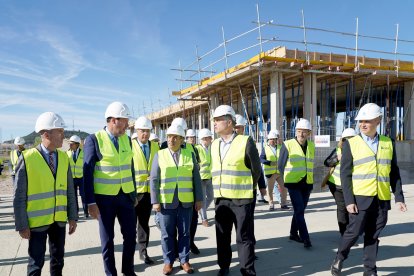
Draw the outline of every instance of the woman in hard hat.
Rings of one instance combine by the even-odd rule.
[[[349,215],[346,209],[343,193],[340,180],[340,165],[342,145],[344,141],[356,135],[357,135],[353,128],[346,128],[342,133],[341,138],[337,146],[325,160],[324,165],[331,168],[332,172],[327,182],[330,190],[335,200],[337,207],[337,217],[339,229],[341,236],[345,233],[346,227],[349,223]]]

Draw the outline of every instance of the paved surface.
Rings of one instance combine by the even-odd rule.
[[[292,211],[284,211],[276,210],[269,213],[267,205],[257,205],[255,216],[255,229],[257,240],[256,252],[259,259],[256,263],[257,275],[330,275],[329,268],[335,254],[339,236],[336,220],[336,208],[330,192],[316,192],[311,195],[310,201],[306,214],[306,218],[313,246],[309,251],[300,244],[288,240]],[[382,233],[378,259],[379,275],[414,275],[414,176],[412,164],[402,164],[402,174],[404,185],[406,200],[409,209],[405,214],[394,209],[390,211],[388,224]],[[76,233],[66,237],[66,249],[64,275],[104,275],[97,221],[83,219],[81,215]],[[27,240],[22,240],[14,230],[14,224],[12,212],[12,196],[1,196],[0,207],[0,275],[25,275],[27,262]],[[199,256],[191,255],[190,261],[199,275],[216,275],[218,268],[216,261],[216,246],[214,225],[207,228],[199,224],[196,239],[196,243],[202,252]],[[156,264],[152,266],[146,266],[135,254],[135,270],[138,275],[162,275],[163,262],[160,241],[160,233],[151,220],[151,238],[149,246],[149,254],[156,260]],[[344,275],[361,275],[363,270],[362,265],[362,247],[360,238],[360,245],[353,248],[349,259],[345,262]],[[117,267],[119,274],[121,267],[122,237],[118,227],[115,238]],[[239,270],[234,231],[233,232],[233,258],[231,268],[231,275],[240,275]],[[184,275],[183,271],[178,268],[179,264],[175,262],[173,274]],[[208,213],[212,225],[214,222],[214,212],[212,207]],[[44,275],[49,275],[48,258],[43,269]]]

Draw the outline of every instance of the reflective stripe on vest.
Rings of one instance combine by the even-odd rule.
[[[308,139],[307,144],[306,157],[303,152],[302,148],[296,139],[293,138],[284,142],[286,148],[288,152],[288,159],[285,167],[284,174],[284,183],[298,183],[302,178],[306,176],[306,184],[313,184],[313,174],[314,162],[315,146],[313,142]]]
[[[277,163],[279,157],[280,149],[280,145],[277,145],[276,150],[276,156],[272,148],[268,145],[267,144],[264,148],[267,160],[271,162],[275,162]],[[276,166],[272,166],[264,164],[263,166],[264,168],[264,174],[267,175],[271,175],[279,172],[277,168],[277,164]]]
[[[201,145],[196,145],[196,147],[198,150],[200,158],[200,175],[201,179],[210,179],[212,178],[211,169],[211,146],[210,148],[207,155],[205,148]]]
[[[186,149],[181,148],[178,167],[176,164],[171,154],[170,150],[168,148],[158,151],[158,159],[160,170],[160,203],[172,203],[175,190],[178,189],[178,198],[181,203],[189,203],[194,202],[193,181],[193,171],[194,165],[191,151]]]
[[[377,196],[381,200],[391,200],[390,182],[391,162],[393,154],[392,140],[385,136],[379,135],[379,140],[377,154],[374,153],[361,136],[358,135],[348,140],[353,158],[352,186],[354,195],[369,196]]]
[[[253,198],[253,180],[251,171],[244,163],[246,147],[249,136],[240,135],[236,135],[231,143],[227,153],[223,160],[221,160],[220,151],[220,144],[221,138],[214,141],[211,147],[212,163],[212,180],[214,191],[214,197],[216,198],[221,197],[235,199],[242,199]]]
[[[22,152],[25,164],[27,176],[27,210],[29,225],[30,228],[39,227],[52,224],[54,221],[63,222],[67,222],[67,180],[68,176],[69,160],[65,152],[57,150],[57,154],[58,158],[57,162],[56,179],[53,175],[49,166],[41,154],[36,148],[34,148]]]
[[[100,153],[102,154],[102,159],[96,163],[94,173],[94,191],[96,194],[111,195],[117,195],[122,187],[123,193],[129,193],[135,190],[131,170],[131,164],[133,155],[128,136],[125,134],[118,138],[119,151],[117,151],[106,130],[102,130],[95,133],[98,144]]]
[[[67,154],[69,158],[69,161],[71,168],[73,178],[82,178],[83,176],[83,159],[84,153],[83,155],[83,150],[79,149],[79,153],[75,164],[74,160],[73,162],[73,151],[68,149]]]
[[[148,141],[150,145],[150,152],[149,161],[148,163],[139,144],[137,140],[134,139],[132,142],[133,158],[134,162],[135,178],[137,193],[150,193],[149,181],[149,177],[152,165],[153,159],[159,148],[156,147],[154,142]]]
[[[330,182],[338,186],[341,186],[340,173],[340,161],[339,161],[330,177],[329,178],[329,182]],[[337,155],[340,154],[341,154],[341,149],[339,148],[336,149]]]

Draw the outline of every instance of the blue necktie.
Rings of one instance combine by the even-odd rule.
[[[113,142],[115,147],[118,152],[119,150],[118,137],[113,136],[115,137],[113,137]]]
[[[76,159],[76,151],[74,151],[73,154],[73,160],[76,164],[77,157]]]
[[[146,152],[147,145],[143,144],[142,147],[143,153],[145,157],[145,158],[148,162],[147,151]]]

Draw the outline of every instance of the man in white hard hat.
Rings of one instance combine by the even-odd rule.
[[[25,149],[25,141],[23,137],[16,137],[14,141],[14,145],[16,146],[16,149],[15,149],[10,152],[10,160],[12,168],[12,172],[11,174],[13,182],[14,184],[15,176],[15,167],[17,163],[17,161],[21,154]]]
[[[188,129],[186,133],[186,141],[187,143],[195,146],[196,144],[196,133],[194,129]]]
[[[149,141],[153,142],[154,144],[158,149],[159,151],[160,147],[159,142],[160,142],[159,138],[155,133],[151,133],[150,136]]]
[[[255,144],[252,138],[248,136],[238,134],[234,132],[235,123],[235,113],[232,107],[225,105],[221,105],[216,108],[213,115],[214,121],[214,130],[220,137],[213,142],[211,151],[212,157],[212,180],[216,205],[215,210],[217,253],[218,262],[220,269],[217,275],[229,275],[229,269],[232,257],[231,242],[231,234],[233,225],[235,225],[236,231],[236,237],[240,263],[240,270],[243,275],[256,275],[254,264],[255,260],[254,247],[255,242],[254,233],[254,220],[252,214],[254,195],[261,172],[260,158]]]
[[[337,207],[337,218],[339,229],[340,234],[342,237],[344,233],[349,222],[349,214],[346,208],[340,178],[340,169],[341,165],[340,162],[342,154],[341,155],[342,146],[344,141],[353,137],[358,134],[356,132],[353,128],[346,128],[342,133],[341,138],[337,146],[325,160],[324,163],[325,166],[330,167],[331,173],[327,181],[330,190],[335,200]]]
[[[234,128],[236,133],[240,135],[244,135],[245,131],[245,126],[247,125],[247,121],[242,115],[238,114],[235,115],[236,121],[236,123]]]
[[[191,274],[194,270],[189,262],[190,240],[190,226],[192,218],[192,212],[198,212],[202,204],[202,198],[201,181],[197,162],[194,153],[188,149],[182,147],[185,135],[184,129],[178,125],[171,125],[167,131],[167,136],[168,148],[160,150],[155,156],[153,162],[150,176],[151,194],[151,201],[153,205],[153,209],[158,212],[160,222],[161,234],[161,241],[163,252],[164,265],[163,274],[168,275],[172,273],[173,265],[177,252],[181,267],[186,273]],[[176,237],[178,234],[178,242]]]
[[[346,208],[350,214],[349,223],[340,241],[336,257],[331,267],[331,275],[341,275],[343,263],[347,258],[351,248],[360,236],[364,233],[364,256],[363,260],[364,270],[364,275],[377,275],[376,263],[380,233],[387,223],[388,211],[391,207],[391,189],[394,194],[397,209],[404,212],[407,210],[404,198],[394,142],[391,138],[377,134],[377,128],[381,122],[382,113],[380,107],[373,103],[367,103],[360,109],[355,119],[359,121],[360,134],[345,141],[342,146],[342,154],[340,172],[340,176]]]
[[[200,211],[203,226],[207,227],[209,226],[207,214],[207,210],[209,206],[212,202],[214,198],[212,182],[211,167],[211,149],[212,137],[213,135],[209,129],[205,128],[199,131],[199,136],[200,144],[196,146],[198,150],[200,157],[200,174],[202,186],[203,196],[203,205]]]
[[[195,243],[195,236],[198,224],[198,212],[193,211],[192,214],[193,215],[191,223],[190,232],[190,249],[192,253],[196,255],[200,254],[200,250],[198,248]],[[182,146],[182,147],[187,149],[194,153],[198,164],[200,163],[200,157],[197,148],[193,144],[183,141]],[[182,127],[185,132],[187,129],[187,125],[186,121],[182,118],[181,117],[177,117],[172,121],[171,126],[178,126]],[[168,141],[166,141],[161,145],[160,149],[164,149],[168,147]]]
[[[129,106],[121,102],[112,102],[107,108],[105,113],[106,125],[102,130],[90,135],[85,139],[84,150],[84,173],[85,197],[89,213],[92,218],[98,219],[103,261],[106,275],[117,275],[114,252],[114,226],[116,217],[122,230],[123,241],[122,264],[122,274],[127,275],[136,275],[134,271],[134,258],[136,242],[136,218],[135,211],[136,193],[134,173],[132,145],[129,136],[125,134],[130,116]]]
[[[278,162],[281,146],[281,141],[280,136],[278,130],[271,130],[269,133],[267,138],[268,142],[263,148],[260,155],[260,160],[264,167],[264,173],[267,179],[268,188],[269,204],[269,209],[270,211],[274,210],[273,192],[275,183],[277,182],[279,187],[280,197],[280,205],[282,210],[290,210],[286,203],[287,199],[287,190],[284,185],[283,177],[277,168],[277,160]]]
[[[51,112],[45,112],[38,116],[35,127],[35,131],[40,134],[41,142],[37,147],[22,152],[18,160],[16,167],[14,196],[13,203],[16,229],[22,238],[28,240],[28,246],[29,260],[27,268],[27,275],[41,275],[41,271],[44,264],[47,237],[49,237],[50,275],[62,275],[64,261],[66,222],[69,221],[68,233],[73,234],[76,229],[77,214],[71,169],[66,153],[58,149],[63,145],[65,123],[58,114]]]
[[[80,146],[81,141],[80,136],[74,135],[70,137],[69,142],[70,149],[67,152],[69,159],[73,178],[75,194],[77,200],[78,196],[78,188],[80,193],[85,218],[89,218],[88,207],[85,201],[84,189],[83,176],[83,159],[84,153]],[[76,199],[77,211],[79,212],[78,202]]]
[[[306,119],[300,119],[296,126],[295,133],[296,137],[284,142],[281,148],[278,163],[278,169],[283,176],[285,186],[288,190],[294,212],[292,219],[289,239],[303,244],[306,249],[312,247],[304,215],[314,183],[313,176],[315,145],[309,138],[312,130],[310,122]]]
[[[135,208],[137,219],[138,247],[140,258],[142,260],[148,265],[155,263],[149,256],[147,250],[150,233],[149,221],[151,214],[152,206],[151,201],[149,181],[149,175],[154,157],[159,149],[156,147],[154,142],[149,141],[150,133],[152,126],[151,120],[143,116],[137,119],[134,127],[138,138],[132,141],[133,151],[133,158],[135,170],[135,176],[137,195],[138,204]]]

